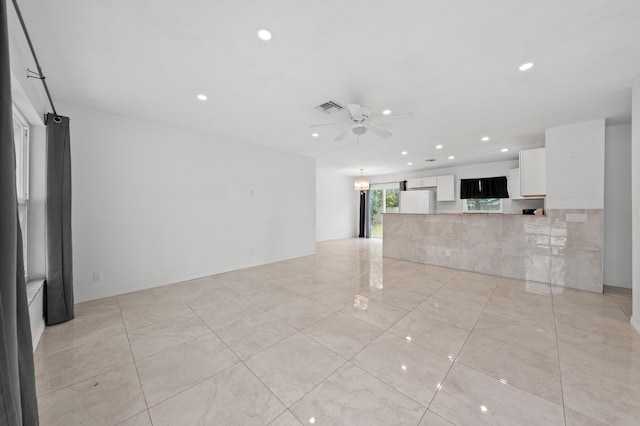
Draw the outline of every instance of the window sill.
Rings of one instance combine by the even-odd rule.
[[[43,287],[44,285],[44,279],[34,279],[36,280],[32,280],[27,283],[27,295],[28,305],[30,306],[32,302],[36,297]]]

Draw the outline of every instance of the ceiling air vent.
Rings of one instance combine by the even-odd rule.
[[[328,101],[317,106],[316,105],[316,109],[317,109],[324,112],[328,114],[344,109],[344,107],[336,102],[332,100]]]
[[[433,158],[429,159],[426,159],[425,162],[433,162],[437,161]]]

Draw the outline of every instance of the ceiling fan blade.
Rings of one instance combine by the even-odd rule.
[[[330,126],[342,125],[351,124],[351,121],[341,121],[343,122],[325,123],[321,124],[317,124],[309,125],[309,128],[321,127]]]
[[[334,140],[334,141],[338,142],[344,140],[346,136],[347,136],[351,129],[348,129],[346,130],[337,136]]]
[[[407,112],[409,113],[401,113],[385,115],[377,116],[376,119],[385,119],[389,118],[400,117],[404,116],[408,118],[411,117],[411,118],[415,115],[411,112]]]
[[[392,134],[392,133],[386,130],[374,125],[369,123],[367,127],[370,131],[379,136],[383,138],[387,138],[393,135]]]
[[[350,113],[353,120],[360,121],[364,119],[362,108],[359,104],[348,104],[348,108]]]

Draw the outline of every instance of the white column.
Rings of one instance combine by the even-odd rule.
[[[632,282],[633,302],[631,323],[640,334],[640,166],[640,77],[634,84],[632,90],[632,270]]]

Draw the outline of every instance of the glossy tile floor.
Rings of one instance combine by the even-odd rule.
[[[382,258],[380,241],[350,239],[319,243],[316,255],[76,305],[76,320],[46,329],[35,356],[41,425],[281,425],[491,425],[640,425],[640,336],[630,327],[631,293],[616,288],[601,295]]]

